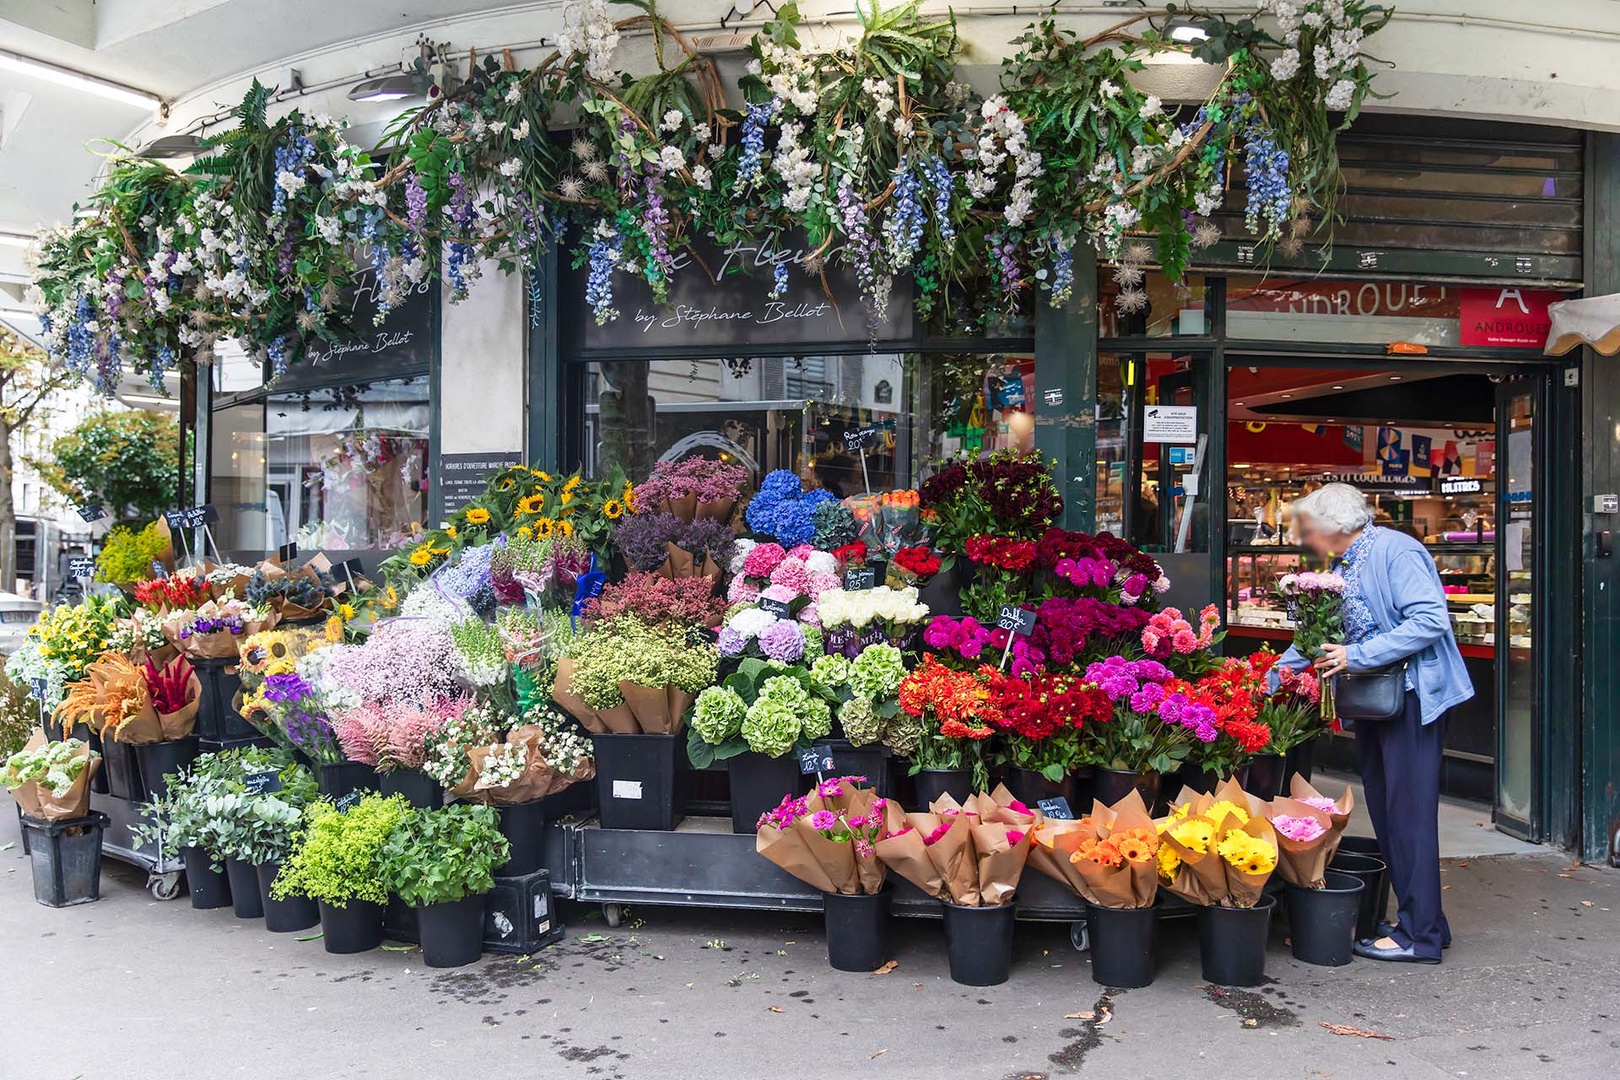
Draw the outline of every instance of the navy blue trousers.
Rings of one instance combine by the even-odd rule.
[[[1398,908],[1398,926],[1393,936],[1401,946],[1411,946],[1420,957],[1440,958],[1442,945],[1451,938],[1442,908],[1438,840],[1439,788],[1446,717],[1442,715],[1429,725],[1422,724],[1418,694],[1408,690],[1402,715],[1384,722],[1355,722],[1356,747],[1367,809],[1389,873]]]

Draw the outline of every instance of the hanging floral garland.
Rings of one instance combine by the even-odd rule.
[[[1334,140],[1372,90],[1364,39],[1388,23],[1390,10],[1361,0],[1262,0],[1241,20],[1165,7],[1082,40],[1050,19],[1024,33],[1001,66],[1001,92],[985,99],[954,78],[960,47],[953,19],[923,16],[918,0],[890,8],[858,4],[859,30],[825,47],[801,40],[791,3],[755,36],[740,108],[729,108],[716,66],[659,16],[652,0],[628,0],[641,14],[614,22],[603,0],[582,0],[567,7],[558,50],[526,73],[487,56],[450,95],[400,117],[383,141],[396,149],[381,163],[344,141],[341,123],[296,112],[269,122],[270,91],[258,85],[185,174],[131,157],[115,161],[102,188],[69,227],[41,235],[36,278],[47,351],[109,393],[126,367],[161,382],[177,364],[208,359],[224,337],[256,350],[278,375],[313,341],[351,337],[340,287],[367,266],[377,275],[380,318],[412,288],[441,277],[455,301],[469,294],[486,260],[517,273],[555,242],[586,272],[585,303],[598,323],[616,319],[615,282],[633,274],[662,300],[674,276],[694,238],[758,245],[778,296],[793,274],[848,268],[876,321],[896,281],[909,277],[924,318],[971,297],[986,319],[1006,319],[1038,292],[1059,306],[1073,295],[1073,253],[1084,244],[1114,263],[1122,308],[1141,306],[1143,267],[1152,261],[1178,281],[1196,248],[1220,238],[1212,220],[1239,169],[1247,192],[1245,228],[1258,242],[1292,251],[1330,219],[1339,176]],[[1202,104],[1171,106],[1135,85],[1147,58],[1174,50],[1221,68],[1217,87]],[[616,70],[612,58],[625,34],[651,35],[656,70],[639,76]],[[1206,37],[1189,45],[1169,40],[1157,28],[1169,15],[1192,21]]]

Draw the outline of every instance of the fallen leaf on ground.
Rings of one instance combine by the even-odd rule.
[[[1363,1029],[1343,1024],[1324,1022],[1319,1022],[1319,1026],[1338,1036],[1349,1036],[1386,1041],[1394,1041],[1394,1036],[1381,1033],[1374,1030]]]
[[[1579,901],[1583,907],[1590,908],[1594,907],[1595,903],[1593,901],[1585,900]]]
[[[870,1059],[875,1059],[887,1053],[886,1048],[877,1051],[870,1055]]]
[[[874,975],[884,975],[890,973],[898,967],[898,962],[895,960],[889,960],[873,972]]]
[[[789,940],[784,942],[784,945],[795,945],[797,940]]]
[[[320,931],[312,934],[299,936],[295,939],[298,941],[311,941],[320,939],[324,936]]]
[[[1254,1018],[1246,1018],[1242,1021],[1242,1025],[1246,1028],[1254,1028],[1258,1027],[1258,1020]]]
[[[781,1013],[784,1011],[782,1007],[773,1005],[769,1007],[768,1011],[775,1013]]]
[[[1099,1027],[1108,1023],[1112,1017],[1112,1013],[1109,1008],[1104,1007],[1099,1010],[1099,1014],[1095,1026]]]
[[[409,952],[419,947],[413,944],[384,944],[379,947],[384,951],[393,952]]]
[[[1089,1010],[1072,1014],[1066,1014],[1064,1019],[1076,1019],[1089,1020],[1095,1018],[1095,1013]]]

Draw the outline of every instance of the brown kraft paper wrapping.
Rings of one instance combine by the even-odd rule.
[[[718,499],[698,502],[696,510],[696,519],[703,520],[729,521],[732,516],[736,501],[735,499]]]
[[[1028,857],[1030,845],[1030,833],[1024,832],[1014,844],[1008,835],[1010,827],[1002,823],[981,822],[969,827],[977,863],[977,888],[980,906],[993,906],[1008,902],[1014,897]]]
[[[135,714],[114,727],[108,726],[106,732],[119,742],[131,745],[148,745],[164,741],[164,734],[161,722],[155,710],[148,704]]]
[[[1273,830],[1278,851],[1277,873],[1289,884],[1304,888],[1318,889],[1325,886],[1325,870],[1329,857],[1329,845],[1333,838],[1330,816],[1322,811],[1291,798],[1276,798],[1266,808],[1266,819],[1271,820],[1278,816],[1312,819],[1322,826],[1322,833],[1317,839],[1303,842],[1292,840],[1277,830]]]
[[[680,734],[684,729],[686,716],[696,701],[696,695],[671,684],[667,687],[668,713],[670,724],[668,734]]]
[[[598,715],[609,733],[618,734],[643,734],[642,730],[629,706],[621,703],[608,709],[598,711]]]
[[[88,757],[89,763],[65,795],[55,796],[32,781],[21,785],[10,792],[25,816],[39,821],[59,821],[85,817],[90,811],[90,782],[101,766],[101,757],[92,753],[86,744],[79,750],[79,756]],[[46,742],[43,731],[37,731],[27,744],[25,749],[37,749]]]
[[[654,687],[621,681],[618,688],[635,721],[637,731],[652,734],[670,734],[669,703],[666,686]]]
[[[694,520],[698,505],[698,499],[695,492],[675,499],[666,499],[663,504],[664,509],[685,523],[689,523]]]
[[[1090,886],[1069,856],[1085,841],[1096,835],[1090,817],[1077,820],[1062,820],[1044,819],[1033,829],[1028,863],[1038,871],[1052,878],[1089,902],[1101,904],[1100,900],[1090,892]]]
[[[1353,789],[1347,785],[1342,795],[1335,802],[1335,810],[1326,812],[1331,824],[1326,857],[1329,862],[1336,853],[1354,807]],[[1290,797],[1296,800],[1327,797],[1296,772],[1290,782]]]
[[[537,725],[522,725],[507,733],[506,745],[523,745],[527,752],[525,769],[519,779],[503,787],[481,786],[482,769],[492,747],[477,747],[469,750],[470,767],[467,776],[449,793],[458,798],[487,805],[506,806],[534,801],[556,793],[575,783],[595,778],[594,764],[588,764],[578,774],[563,772],[547,762],[543,755],[544,731]]]
[[[854,894],[862,891],[860,873],[851,843],[843,843],[823,837],[812,827],[809,815],[796,818],[791,829],[799,834],[806,848],[819,863],[833,885],[830,891],[845,894]]]
[[[756,834],[756,852],[796,878],[823,892],[839,891],[823,863],[809,847],[802,833],[795,826],[784,830],[768,823],[759,828]]]
[[[575,718],[591,733],[607,733],[609,729],[597,712],[572,690],[575,661],[569,657],[558,661],[551,697],[559,705]]]
[[[1228,886],[1228,906],[1252,908],[1260,898],[1270,873],[1248,874],[1220,859],[1227,872]],[[1251,836],[1269,842],[1275,850],[1277,843],[1277,836],[1269,821],[1262,816],[1253,818],[1239,828]]]
[[[1102,907],[1119,908],[1139,908],[1151,906],[1155,901],[1159,883],[1156,859],[1143,863],[1127,861],[1123,866],[1116,868],[1104,867],[1084,859],[1074,867],[1095,895],[1092,902]],[[1098,835],[1103,838],[1137,829],[1156,833],[1156,826],[1138,792],[1133,790],[1113,806],[1101,808],[1106,820],[1098,829]]]
[[[902,810],[897,802],[889,801],[886,811],[887,830],[889,835],[875,843],[877,856],[886,867],[912,883],[930,897],[943,900],[950,900],[943,876],[935,864],[923,842],[924,832],[920,832],[915,819],[923,818],[932,819],[937,825],[937,818],[930,814],[908,814]]]

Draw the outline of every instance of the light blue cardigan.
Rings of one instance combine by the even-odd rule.
[[[1378,668],[1410,658],[1424,725],[1432,723],[1449,709],[1473,697],[1474,691],[1454,635],[1439,575],[1429,551],[1416,539],[1390,528],[1377,528],[1359,576],[1364,600],[1379,630],[1365,641],[1348,646],[1347,659],[1351,671]],[[1278,662],[1297,670],[1307,666],[1307,660],[1291,645]]]

